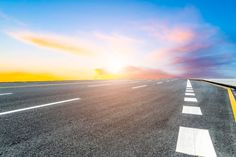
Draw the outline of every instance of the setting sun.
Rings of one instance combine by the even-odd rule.
[[[109,63],[108,71],[111,73],[116,74],[120,72],[121,72],[121,71],[123,67],[122,63],[118,61],[113,61],[110,65]]]
[[[125,61],[124,57],[116,56],[111,56],[113,57],[109,57],[108,60],[109,60],[106,68],[109,73],[116,74],[120,73],[122,70],[126,65],[126,59]]]

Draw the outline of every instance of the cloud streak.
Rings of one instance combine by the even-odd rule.
[[[86,47],[84,46],[82,46],[78,43],[68,38],[61,36],[52,35],[35,33],[27,31],[20,31],[18,32],[8,32],[8,35],[12,36],[12,37],[24,42],[27,43],[40,47],[41,47],[58,50],[62,51],[67,52],[73,53],[79,55],[91,55],[94,53]]]

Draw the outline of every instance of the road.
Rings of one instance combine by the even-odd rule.
[[[107,156],[118,157],[122,156],[126,157],[131,156],[158,156],[162,157],[175,156],[208,156],[229,157],[236,156],[236,124],[233,118],[233,114],[227,90],[218,86],[199,81],[188,81],[185,79],[151,80],[89,81],[25,83],[0,83],[0,156],[63,156]]]

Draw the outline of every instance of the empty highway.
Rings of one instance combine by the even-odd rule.
[[[164,79],[160,80],[118,80],[96,81],[75,81],[53,82],[23,83],[0,83],[0,156],[29,156],[96,156],[103,157],[153,156],[164,157],[175,156],[179,157],[186,156],[190,156],[229,157],[236,156],[236,125],[230,99],[227,90],[221,87],[206,82],[183,79]]]

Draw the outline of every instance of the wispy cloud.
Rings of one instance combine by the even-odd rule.
[[[139,44],[141,41],[137,39],[127,36],[120,34],[115,33],[109,34],[98,32],[94,32],[81,37],[74,36],[72,37],[50,33],[46,33],[30,31],[18,30],[19,31],[15,31],[7,32],[8,35],[20,41],[33,45],[43,48],[47,48],[56,50],[60,50],[69,53],[73,53],[79,55],[90,55],[103,54],[106,52],[118,55],[118,53],[130,53],[135,52],[135,45]]]
[[[18,31],[16,32],[8,32],[8,35],[17,39],[24,42],[40,47],[58,50],[61,51],[72,53],[79,55],[91,55],[94,53],[86,47],[80,43],[71,39],[67,37],[50,34],[34,33],[35,32],[23,31]]]

